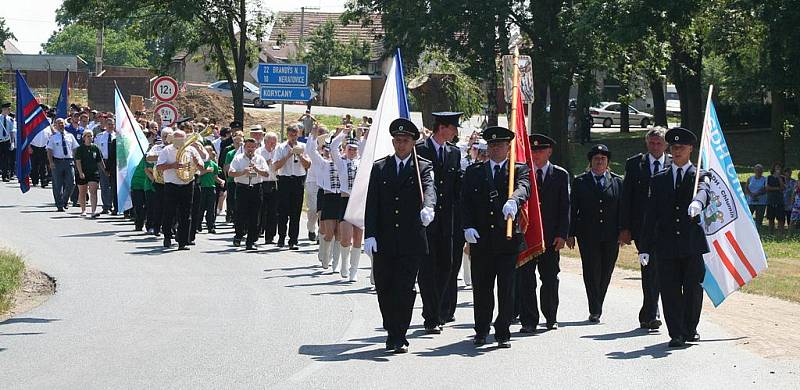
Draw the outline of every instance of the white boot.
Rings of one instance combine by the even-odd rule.
[[[340,246],[338,242],[334,240],[332,240],[330,246],[331,244],[331,251],[330,249],[332,260],[332,265],[331,269],[332,273],[336,273],[340,258]]]
[[[346,279],[349,275],[348,260],[350,256],[350,248],[342,246],[339,243],[340,249],[339,247],[341,259],[341,277]]]
[[[361,247],[350,247],[350,272],[349,279],[352,283],[357,281],[357,276],[359,261],[361,253]]]
[[[328,269],[330,265],[331,257],[331,253],[330,255],[332,245],[334,240],[326,241],[323,237],[320,242],[318,256],[320,262],[321,262],[323,269]]]
[[[464,254],[462,257],[462,263],[463,279],[466,286],[471,286],[472,282],[471,275],[471,261],[469,255]]]

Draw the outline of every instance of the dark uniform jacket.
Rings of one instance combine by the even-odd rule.
[[[398,176],[396,158],[392,155],[376,161],[372,167],[365,208],[365,237],[375,237],[379,254],[387,256],[417,256],[429,254],[425,227],[421,224],[420,211],[423,207],[435,208],[436,198],[431,176],[431,162],[419,157],[420,173],[424,195],[424,205],[421,201],[418,180],[413,156],[408,160],[408,164]]]
[[[525,249],[525,243],[519,223],[519,217],[522,210],[522,204],[529,199],[531,190],[530,186],[529,169],[526,164],[516,164],[514,192],[510,198],[517,203],[518,211],[514,221],[514,234],[511,240],[506,240],[506,229],[507,223],[502,212],[502,208],[508,199],[508,161],[500,172],[503,176],[501,188],[496,188],[489,161],[469,165],[466,171],[462,188],[462,202],[461,213],[464,228],[473,228],[477,230],[480,237],[477,243],[470,246],[476,251],[485,251],[496,254],[515,253]]]
[[[664,170],[652,178],[650,192],[644,222],[640,247],[640,253],[654,253],[661,259],[685,257],[704,254],[709,251],[705,233],[699,224],[688,216],[688,208],[694,197],[693,191],[694,187],[696,168],[692,165],[683,176],[682,184],[676,191],[674,187],[674,178],[672,169]],[[700,183],[699,191],[707,191],[709,185],[703,179]]]
[[[619,222],[620,202],[623,184],[621,176],[611,172],[605,172],[604,189],[601,191],[597,184],[593,173],[589,171],[574,178],[571,190],[571,205],[570,236],[575,236],[583,242],[616,242],[619,234]]]
[[[630,230],[632,238],[638,242],[641,235],[643,219],[646,208],[651,178],[649,155],[648,153],[641,153],[633,156],[626,161],[620,217],[620,228]],[[666,154],[664,163],[661,169],[670,168],[672,160],[670,156]]]
[[[444,165],[437,158],[437,151],[432,141],[429,138],[416,143],[416,151],[419,156],[432,162],[434,177],[434,187],[436,191],[435,219],[427,228],[428,232],[441,236],[452,236],[455,229],[461,235],[460,227],[454,227],[454,216],[458,199],[460,195],[462,176],[460,169],[461,154],[458,148],[449,143],[443,145],[445,152]]]
[[[549,248],[557,236],[564,239],[568,239],[570,220],[569,189],[570,176],[568,172],[561,167],[551,163],[548,171],[544,173],[544,178],[542,187],[538,189],[544,234],[545,246]],[[536,173],[535,170],[531,173],[531,180],[536,180]]]

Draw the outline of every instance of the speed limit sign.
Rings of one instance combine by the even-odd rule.
[[[157,99],[161,101],[166,102],[170,101],[176,98],[178,93],[178,84],[176,80],[171,77],[167,76],[162,76],[157,78],[153,84],[153,94]]]
[[[161,120],[163,126],[172,126],[178,118],[178,112],[175,106],[171,104],[167,103],[161,103],[155,107],[156,114],[160,116]]]

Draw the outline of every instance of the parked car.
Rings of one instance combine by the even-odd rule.
[[[252,103],[254,107],[265,107],[275,102],[263,102],[260,98],[260,88],[249,82],[245,81],[244,83],[243,96],[244,103]],[[231,87],[226,79],[212,83],[208,87],[209,90],[229,97],[232,96]]]
[[[666,109],[667,113],[672,114],[678,115],[681,113],[681,109],[679,97],[676,87],[672,84],[668,84],[666,90],[665,96],[666,104]]]
[[[602,123],[603,127],[610,127],[613,125],[619,125],[621,121],[621,110],[622,104],[618,102],[601,102],[599,107],[590,107],[590,114],[592,119],[591,124]],[[641,112],[634,108],[629,106],[629,121],[632,126],[639,125],[642,127],[646,127],[653,123],[653,115],[643,112]]]

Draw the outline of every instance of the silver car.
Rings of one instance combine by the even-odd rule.
[[[243,91],[243,99],[245,103],[252,103],[254,107],[264,107],[272,103],[270,102],[263,102],[260,98],[260,88],[249,82],[245,81]],[[231,86],[229,84],[227,80],[222,80],[213,83],[208,86],[208,90],[230,97],[232,96]]]
[[[600,123],[607,128],[613,125],[619,125],[621,121],[621,110],[622,104],[618,102],[601,102],[599,107],[590,107],[590,114],[592,119],[591,124]],[[653,115],[639,111],[634,108],[629,106],[629,121],[632,126],[637,124],[642,127],[646,127],[653,123]]]

